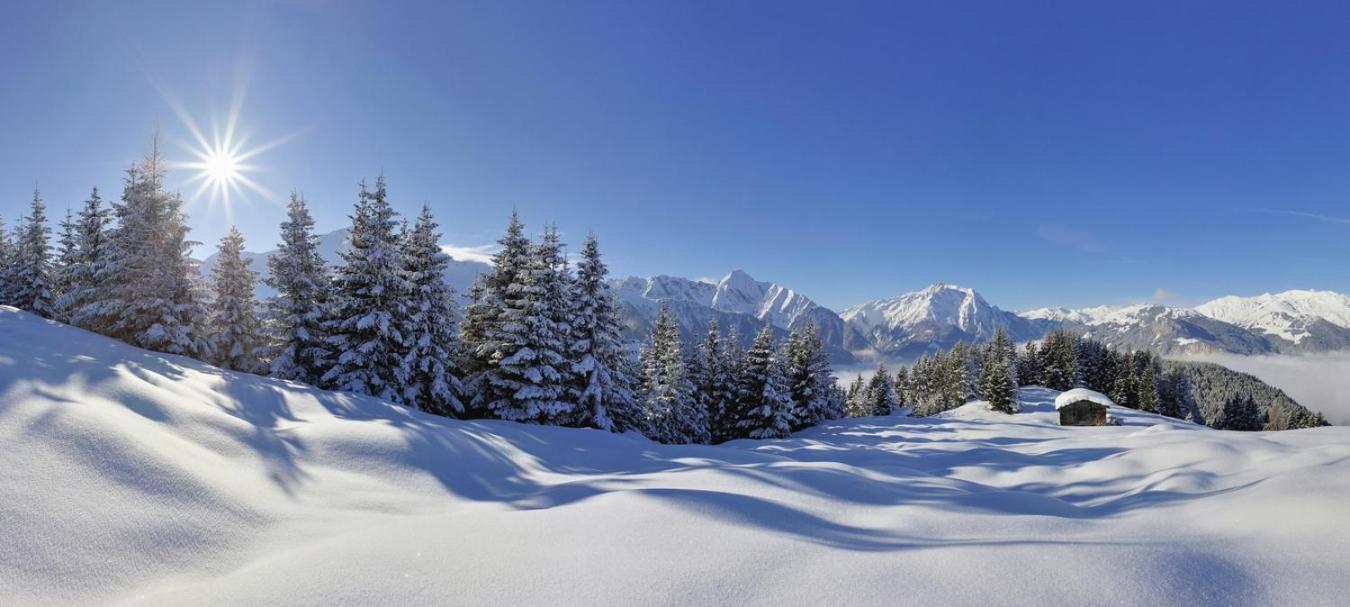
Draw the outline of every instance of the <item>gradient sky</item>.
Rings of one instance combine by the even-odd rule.
[[[720,276],[735,267],[791,287],[836,308],[944,281],[973,286],[1000,307],[1075,306],[1160,299],[1190,305],[1218,295],[1310,288],[1350,291],[1350,6],[1345,3],[1089,2],[504,2],[462,3],[248,2],[64,2],[9,0],[0,7],[0,211],[11,226],[38,185],[56,215],[79,205],[95,184],[115,198],[125,169],[161,130],[171,158],[187,158],[178,142],[192,139],[169,99],[204,125],[227,115],[232,95],[246,84],[239,124],[254,145],[300,133],[256,158],[258,182],[281,197],[294,188],[306,193],[323,231],[343,227],[360,179],[386,174],[394,206],[407,214],[430,203],[452,244],[491,244],[515,206],[532,230],[555,221],[575,248],[588,230],[596,233],[616,275]],[[212,244],[236,221],[255,251],[273,247],[282,200],[252,195],[228,212],[206,196],[189,204],[195,238]],[[169,181],[189,194],[191,171],[175,171]]]

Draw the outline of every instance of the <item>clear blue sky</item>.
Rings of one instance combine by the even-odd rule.
[[[590,2],[376,3],[334,2],[56,2],[17,0],[0,6],[0,208],[10,226],[38,184],[55,212],[78,205],[94,184],[115,197],[124,167],[146,150],[157,127],[170,141],[190,138],[165,96],[171,93],[201,123],[225,115],[240,72],[248,87],[239,122],[257,144],[299,131],[302,135],[255,158],[258,182],[281,195],[298,188],[308,196],[323,230],[342,227],[360,179],[386,174],[395,206],[408,213],[429,202],[455,245],[493,242],[514,205],[533,229],[554,220],[575,248],[588,230],[596,232],[616,274],[718,276],[737,266],[837,307],[945,281],[973,286],[1002,308],[1146,301],[1162,288],[1178,303],[1291,288],[1350,289],[1350,6],[1345,3],[1102,2]],[[278,201],[253,195],[231,214],[255,250],[271,248],[283,210]],[[213,245],[228,227],[225,211],[203,198],[190,206],[195,237]]]

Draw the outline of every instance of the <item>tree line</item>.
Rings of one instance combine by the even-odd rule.
[[[666,443],[709,443],[741,438],[774,438],[844,414],[844,399],[830,368],[824,345],[813,323],[794,328],[782,344],[766,323],[748,350],[714,324],[702,342],[689,348],[681,342],[675,317],[663,303],[650,339],[636,352],[622,341],[619,311],[595,237],[588,237],[571,269],[557,227],[549,226],[533,241],[513,211],[490,270],[473,282],[462,309],[443,275],[451,260],[439,247],[439,226],[426,206],[411,224],[389,205],[384,177],[360,186],[345,249],[332,267],[320,257],[313,221],[303,196],[292,194],[264,280],[277,294],[260,303],[254,297],[257,276],[244,256],[244,238],[234,227],[219,241],[217,261],[208,280],[198,275],[181,196],[164,188],[165,166],[157,148],[127,171],[120,200],[106,205],[96,188],[77,213],[66,212],[55,251],[51,250],[45,203],[35,191],[30,212],[11,233],[0,223],[0,302],[112,337],[138,347],[201,359],[225,369],[272,376],[334,390],[369,395],[439,415],[636,432]]]
[[[847,391],[848,412],[855,415],[883,415],[907,406],[915,416],[929,416],[978,400],[988,401],[990,409],[1014,414],[1018,409],[1016,387],[1041,386],[1060,391],[1082,386],[1105,394],[1119,405],[1229,430],[1280,430],[1328,425],[1323,416],[1299,405],[1282,392],[1251,376],[1212,364],[1165,361],[1149,350],[1116,350],[1105,343],[1064,330],[1053,331],[1039,342],[1028,342],[1018,351],[1000,328],[993,340],[982,345],[957,344],[948,351],[925,355],[892,375],[881,365],[867,382],[859,375]]]

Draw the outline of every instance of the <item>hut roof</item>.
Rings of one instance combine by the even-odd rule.
[[[1116,406],[1112,400],[1103,394],[1095,391],[1083,388],[1076,388],[1064,392],[1056,397],[1054,403],[1057,410],[1066,406],[1082,401],[1088,401],[1108,407]]]

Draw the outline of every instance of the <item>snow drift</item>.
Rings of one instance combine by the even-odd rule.
[[[491,421],[467,422],[432,417],[379,401],[219,370],[190,360],[147,352],[8,308],[0,312],[0,604],[710,604],[1058,604],[1338,604],[1350,591],[1350,528],[1344,517],[1350,498],[1350,429],[1336,427],[1274,433],[1224,433],[1123,409],[1123,427],[1061,428],[1055,421],[1052,390],[1025,389],[1023,414],[1007,417],[971,404],[932,418],[876,417],[833,422],[786,440],[734,442],[723,446],[661,446],[637,437]]]

